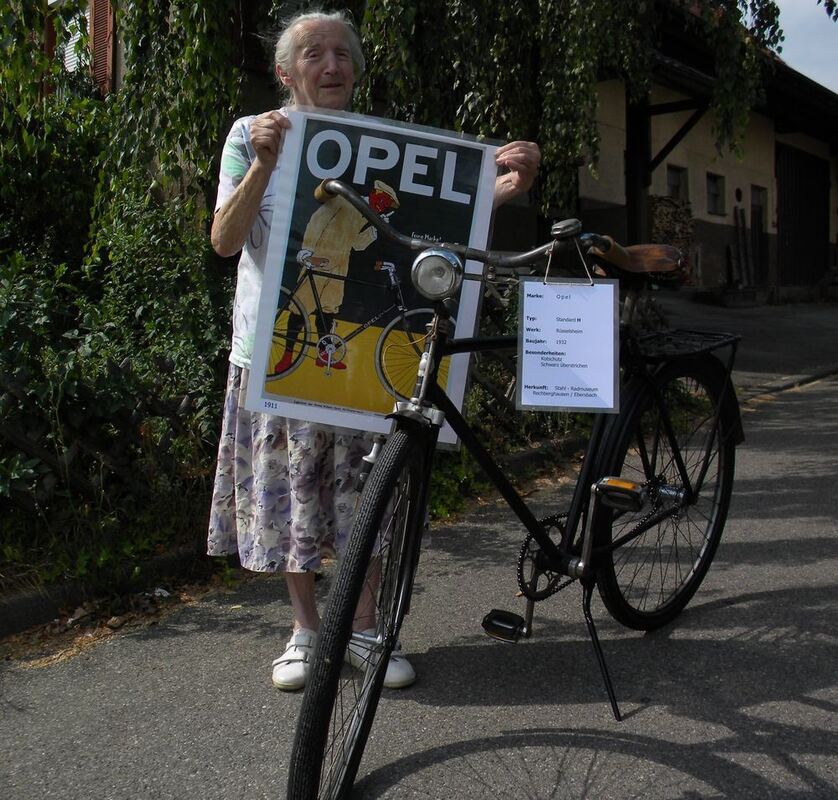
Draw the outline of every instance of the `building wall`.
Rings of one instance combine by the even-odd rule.
[[[734,216],[736,208],[744,209],[746,229],[751,227],[751,187],[760,187],[765,190],[764,245],[759,263],[754,263],[754,283],[776,287],[778,280],[776,257],[777,211],[777,187],[775,173],[775,147],[778,142],[793,146],[829,161],[831,174],[830,215],[830,265],[838,264],[838,157],[830,155],[828,144],[804,135],[778,134],[770,117],[755,112],[751,115],[740,152],[718,151],[715,145],[712,114],[707,112],[651,176],[650,195],[667,195],[667,165],[686,169],[688,196],[694,220],[694,244],[690,256],[696,283],[705,288],[721,286],[737,279],[735,255],[742,250]],[[580,211],[586,228],[608,231],[619,238],[625,236],[625,176],[624,157],[626,125],[624,88],[620,80],[600,83],[597,116],[600,133],[600,158],[594,173],[586,168],[579,171]],[[655,116],[652,120],[652,156],[656,155],[694,112],[685,111]],[[707,172],[724,178],[724,213],[713,213],[708,209]],[[664,103],[687,99],[686,95],[658,86],[653,86],[651,104]],[[760,255],[751,247],[752,259]]]
[[[749,206],[751,184],[767,189],[769,209],[775,201],[774,162],[774,129],[772,121],[758,113],[752,113],[745,136],[740,157],[726,150],[720,153],[716,150],[712,114],[708,112],[654,172],[652,178],[651,194],[666,194],[666,165],[687,167],[689,180],[689,197],[695,219],[720,224],[734,225],[733,209],[744,202]],[[671,138],[693,112],[684,112],[655,116],[652,125],[652,153],[657,153]],[[707,171],[725,177],[725,213],[721,215],[708,211],[706,177]],[[655,86],[652,96],[652,103],[661,103],[687,99],[684,95]],[[768,220],[770,232],[777,232],[774,218]],[[741,199],[737,200],[736,189],[741,191]]]
[[[736,283],[770,283],[777,267],[770,259],[776,248],[769,246],[763,249],[762,259],[752,251],[753,274],[738,272],[739,255],[744,255],[734,216],[741,208],[744,212],[745,226],[751,228],[751,187],[759,187],[765,191],[766,211],[763,224],[770,243],[776,234],[776,185],[774,173],[774,127],[771,120],[757,113],[751,115],[739,156],[726,149],[719,153],[715,143],[713,114],[707,113],[652,174],[651,194],[667,194],[667,165],[686,169],[689,199],[695,223],[693,248],[690,254],[696,283],[706,289]],[[693,112],[687,111],[654,117],[652,125],[652,152],[657,154]],[[708,173],[719,176],[723,183],[723,213],[711,212],[708,199]],[[653,104],[687,99],[684,95],[655,86],[652,96]]]
[[[599,160],[594,172],[587,168],[580,169],[579,178],[579,194],[595,207],[625,206],[626,200],[625,193],[624,160],[626,125],[625,91],[622,81],[613,80],[600,83],[598,89],[598,106],[596,115],[600,138]]]
[[[597,116],[600,138],[599,162],[591,169],[587,167],[579,169],[580,216],[585,230],[611,235],[619,241],[627,241],[625,206],[626,202],[624,154],[625,146],[626,116],[624,84],[620,81],[614,80],[599,83]]]

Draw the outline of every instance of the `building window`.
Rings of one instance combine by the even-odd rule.
[[[56,51],[56,56],[62,60],[67,71],[74,72],[85,66],[83,63],[84,55],[79,53],[79,43],[82,37],[84,31],[89,31],[90,20],[88,11],[85,11],[70,22],[68,27],[69,39]]]
[[[667,165],[667,196],[686,202],[689,200],[688,181],[688,172],[686,168],[671,165]]]
[[[707,210],[709,214],[722,215],[726,214],[725,191],[725,180],[723,176],[707,172]]]
[[[71,22],[68,29],[69,40],[53,51],[55,33],[51,22],[47,34],[47,53],[59,58],[70,73],[85,68],[89,69],[97,86],[103,95],[114,89],[114,12],[109,0],[88,0],[78,18]],[[87,31],[89,52],[80,56],[78,44],[85,27]],[[53,9],[61,5],[65,0],[49,0],[49,7]]]

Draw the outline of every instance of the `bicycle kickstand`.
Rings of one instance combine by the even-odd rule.
[[[589,634],[603,678],[614,716],[617,721],[623,721],[617,702],[613,684],[608,669],[590,608],[595,579],[589,575],[580,579],[583,589],[583,612]]]

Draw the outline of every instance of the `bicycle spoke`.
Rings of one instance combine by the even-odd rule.
[[[721,428],[716,422],[715,404],[708,387],[719,388],[698,369],[696,377],[688,372],[661,382],[661,391],[669,422],[665,424],[661,407],[651,392],[646,394],[634,413],[616,474],[645,486],[648,502],[641,511],[610,512],[608,539],[621,544],[610,553],[610,567],[599,588],[612,612],[628,624],[638,627],[653,627],[678,612],[703,576],[721,532],[720,497],[730,494],[726,463],[732,463],[730,445],[725,445]],[[703,471],[704,477],[700,495],[692,491]]]

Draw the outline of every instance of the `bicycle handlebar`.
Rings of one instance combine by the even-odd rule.
[[[527,265],[545,256],[553,246],[552,242],[527,252],[512,254],[506,254],[495,251],[484,251],[457,243],[441,242],[429,242],[428,240],[404,235],[383,219],[373,210],[356,191],[343,182],[335,179],[329,179],[322,182],[315,191],[315,197],[321,202],[325,202],[330,197],[341,196],[366,218],[378,231],[393,241],[412,250],[420,251],[427,249],[431,246],[450,250],[467,260],[473,260],[499,267],[515,267]]]
[[[424,239],[406,236],[398,231],[388,222],[380,217],[354,189],[340,180],[326,179],[315,189],[315,198],[320,202],[325,202],[332,197],[341,196],[369,221],[379,232],[393,241],[412,250],[422,251],[432,246],[452,251],[466,260],[473,260],[501,269],[527,266],[549,255],[554,248],[564,243],[557,239],[528,251],[517,253],[504,253],[499,251],[481,250],[456,243],[442,242],[430,242]],[[592,251],[599,257],[625,270],[630,260],[630,254],[610,237],[593,234],[582,234],[577,238],[582,247]]]

